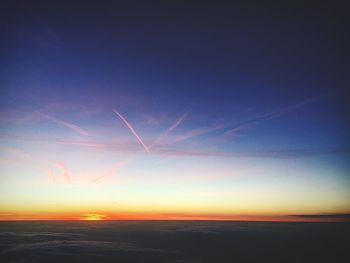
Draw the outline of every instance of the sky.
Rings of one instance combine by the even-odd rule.
[[[0,103],[0,220],[47,219],[169,219],[266,220],[329,220],[350,214],[349,73],[349,35],[346,26],[349,22],[345,7],[335,4],[331,6],[290,3],[268,5],[246,3],[233,5],[187,2],[165,3],[70,1],[47,3],[43,1],[5,1],[1,13],[1,58]]]

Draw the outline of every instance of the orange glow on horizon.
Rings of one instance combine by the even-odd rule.
[[[312,217],[303,217],[284,215],[231,215],[209,214],[179,214],[143,213],[132,212],[128,213],[120,213],[118,214],[98,211],[94,213],[82,213],[78,215],[71,213],[46,214],[42,213],[38,214],[26,215],[14,214],[6,216],[2,215],[0,217],[0,221],[16,221],[49,220],[54,220],[91,221],[121,220],[173,220],[188,221],[186,220],[231,221],[250,221],[273,222],[349,222],[349,220],[345,218],[336,218],[326,217],[322,218]]]

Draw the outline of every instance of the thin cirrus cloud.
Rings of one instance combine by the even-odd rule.
[[[42,117],[51,121],[57,124],[67,128],[75,132],[80,134],[81,135],[86,136],[90,136],[90,134],[84,129],[75,124],[65,121],[62,120],[51,116],[38,111],[37,110],[37,114],[38,114]]]
[[[148,148],[143,141],[134,128],[128,120],[122,115],[117,111],[115,110],[113,110],[114,112],[124,123],[135,137],[140,144],[144,149],[147,152],[149,152]]]
[[[166,118],[166,114],[161,114],[157,116],[149,115],[144,114],[142,117],[143,117],[144,121],[147,125],[153,126],[157,126],[161,124]]]

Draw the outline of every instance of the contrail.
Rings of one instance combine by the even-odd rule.
[[[330,97],[332,94],[328,93],[327,94],[323,94],[318,96],[315,96],[305,100],[298,103],[293,104],[272,112],[266,114],[237,124],[232,128],[224,133],[223,136],[226,140],[230,137],[235,133],[247,128],[251,127],[272,119],[276,118],[293,111],[305,106],[326,98]]]
[[[64,174],[65,177],[68,183],[71,184],[70,176],[69,175],[67,170],[65,166],[63,166]]]
[[[118,171],[130,163],[132,160],[128,159],[130,160],[125,160],[121,162],[117,163],[110,168],[106,173],[96,178],[91,181],[92,183],[96,183],[98,181],[102,179],[110,176],[114,173]]]
[[[186,112],[174,123],[162,134],[148,147],[148,151],[149,150],[154,146],[159,143],[171,132],[183,122],[183,121],[187,116],[189,112]]]
[[[213,126],[207,127],[203,127],[192,130],[189,131],[176,137],[174,143],[192,138],[193,137],[195,137],[206,134],[222,129],[229,127],[232,124],[218,124]]]
[[[146,152],[150,152],[149,151],[147,147],[142,140],[133,127],[118,111],[114,110],[113,110],[115,114],[119,115],[118,116],[126,125],[136,138],[138,141],[142,146]]]
[[[199,136],[223,129],[229,129],[228,131],[224,132],[223,137],[227,139],[236,132],[264,122],[271,119],[276,118],[282,115],[300,108],[323,99],[327,98],[334,95],[334,91],[333,93],[327,93],[316,96],[310,98],[295,104],[284,107],[272,112],[265,114],[252,119],[235,124],[231,123],[214,125],[214,126],[198,128],[184,133],[176,137],[173,143],[190,139],[191,138]]]
[[[55,177],[51,168],[49,170],[49,176],[52,180],[53,182],[57,181],[55,179]]]
[[[71,184],[71,180],[67,170],[65,166],[63,164],[59,163],[57,163],[56,166],[61,169],[63,170],[63,175],[69,184]]]
[[[282,149],[261,151],[241,152],[210,151],[194,151],[171,149],[164,149],[158,150],[154,153],[169,156],[177,156],[184,157],[188,156],[209,157],[221,157],[244,158],[272,158],[276,159],[299,158],[311,156],[332,155],[350,154],[350,147],[344,147],[342,148],[336,148],[314,149]]]
[[[86,131],[78,126],[74,124],[61,120],[48,115],[40,112],[38,111],[37,113],[43,117],[48,119],[52,121],[57,124],[61,125],[70,129],[82,135],[86,136],[90,136],[90,134]]]
[[[33,156],[32,156],[26,152],[23,151],[15,148],[11,148],[2,146],[0,146],[0,150],[2,150],[20,159],[25,161],[29,161],[33,160]]]

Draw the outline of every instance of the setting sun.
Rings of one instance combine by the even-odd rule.
[[[106,218],[106,216],[101,214],[83,214],[80,218],[80,220],[88,221],[92,221],[105,220]]]

